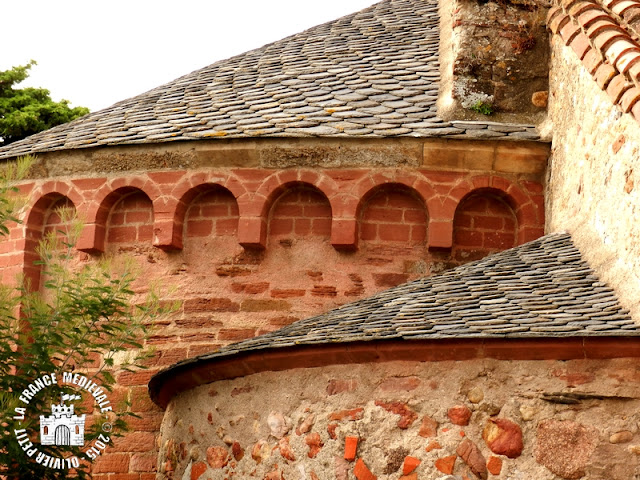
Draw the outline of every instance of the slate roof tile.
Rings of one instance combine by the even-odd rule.
[[[601,281],[584,260],[568,234],[550,234],[534,241],[462,266],[439,275],[419,279],[387,290],[323,314],[299,321],[273,332],[224,347],[214,352],[181,362],[175,365],[226,358],[258,350],[275,349],[293,346],[344,343],[363,341],[495,338],[532,338],[582,336],[640,336],[640,328],[632,321],[628,311],[620,305],[613,290]]]
[[[227,138],[281,135],[286,136],[368,136],[374,138],[399,136],[528,139],[538,140],[540,136],[531,125],[517,131],[489,127],[489,123],[452,128],[450,123],[439,121],[425,128],[416,125],[416,114],[427,112],[434,117],[439,77],[439,21],[437,0],[383,0],[369,8],[198,70],[152,90],[71,122],[40,133],[0,149],[0,158],[8,158],[24,154],[76,148],[186,140],[220,136]],[[346,117],[339,113],[352,112],[359,108],[361,126],[385,123],[380,115],[397,114],[397,128],[367,128],[333,129],[332,122]],[[324,112],[323,119],[291,128],[288,119],[296,110]],[[337,105],[350,108],[328,114],[324,108]],[[287,114],[283,117],[262,117],[265,110]],[[140,128],[156,124],[156,129]],[[264,128],[267,120],[272,128]]]

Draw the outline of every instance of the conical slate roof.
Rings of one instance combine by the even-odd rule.
[[[436,108],[439,80],[439,20],[437,0],[384,0],[366,9],[232,58],[218,62],[145,93],[0,149],[0,159],[31,153],[112,145],[123,145],[219,138],[328,136],[333,137],[394,137],[398,136],[437,137],[540,139],[533,126],[476,122],[446,122],[437,117]]]
[[[410,359],[419,359],[411,349],[422,343],[435,351],[439,344],[451,350],[447,355],[455,360],[457,354],[453,344],[509,341],[511,345],[530,341],[525,350],[550,348],[550,355],[561,355],[553,358],[581,358],[604,345],[609,351],[596,353],[596,357],[631,351],[640,354],[640,328],[632,320],[628,311],[620,305],[613,290],[600,280],[583,258],[568,234],[551,234],[523,245],[456,268],[442,274],[424,278],[395,287],[323,314],[299,321],[273,332],[223,347],[216,351],[179,362],[155,375],[149,383],[151,399],[165,407],[173,394],[215,380],[232,378],[271,369],[282,370],[304,366],[328,365],[335,361],[349,363],[362,356],[358,353],[389,347],[391,352],[406,350]],[[376,353],[363,356],[371,361],[382,358]],[[531,358],[547,358],[543,352],[536,352]],[[585,338],[591,338],[589,349],[585,350]]]
[[[582,336],[640,336],[640,328],[632,320],[628,311],[620,305],[613,290],[599,279],[583,258],[568,234],[551,234],[523,245],[456,268],[439,275],[422,278],[387,290],[367,298],[317,316],[299,321],[273,332],[224,347],[215,352],[197,357],[202,360],[226,357],[249,351],[306,345],[388,340],[392,339],[417,340],[483,338],[504,338]]]

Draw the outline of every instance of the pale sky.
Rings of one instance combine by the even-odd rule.
[[[5,44],[0,53],[0,71],[25,64],[32,58],[39,63],[31,69],[30,78],[21,86],[35,86],[49,89],[54,100],[68,99],[74,107],[80,105],[96,111],[148,90],[217,61],[261,46],[314,26],[366,8],[379,0],[160,0],[0,0],[0,30]]]

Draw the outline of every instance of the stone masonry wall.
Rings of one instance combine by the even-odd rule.
[[[289,370],[285,373],[267,372],[201,386],[176,396],[168,407],[160,435],[159,479],[192,480],[251,478],[274,480],[307,479],[473,480],[478,479],[541,480],[575,479],[596,480],[631,480],[640,477],[640,439],[638,431],[640,396],[637,359],[555,361],[504,361],[479,358],[471,361],[419,362],[395,362]]]
[[[250,145],[240,151],[233,142],[198,156],[198,149],[170,147],[164,152],[134,148],[113,151],[112,172],[87,174],[88,160],[102,160],[106,170],[106,152],[72,152],[67,165],[61,153],[41,157],[33,176],[59,174],[29,181],[21,187],[29,199],[22,225],[12,227],[9,238],[0,243],[0,274],[4,283],[12,282],[16,273],[25,273],[36,287],[41,281],[39,271],[33,264],[37,242],[44,232],[61,226],[54,207],[64,204],[73,206],[87,224],[79,245],[78,260],[86,262],[103,253],[133,257],[140,269],[137,291],[144,294],[152,280],[172,292],[169,298],[182,300],[182,308],[173,318],[156,325],[148,343],[157,349],[147,371],[118,374],[113,398],[129,400],[141,419],[131,418],[132,430],[94,463],[94,478],[101,480],[146,480],[155,476],[157,431],[164,413],[149,401],[146,384],[153,374],[165,366],[280,327],[421,276],[438,272],[543,235],[544,209],[542,178],[547,152],[546,145],[524,143],[458,142],[406,142],[391,149],[385,143],[357,144],[363,158],[355,158],[355,145],[284,142]],[[189,168],[152,168],[164,159]],[[138,167],[149,165],[149,172],[119,170],[127,162]],[[313,164],[321,156],[337,167],[319,168]],[[275,150],[283,153],[276,168]],[[365,168],[368,160],[381,166]],[[297,151],[299,166],[291,166]]]
[[[548,2],[521,0],[458,0],[454,2],[442,2],[440,10],[443,25],[440,50],[442,85],[438,102],[438,112],[444,119],[484,120],[536,124],[545,118],[549,67],[549,46],[545,23]]]
[[[640,231],[637,220],[640,202],[640,190],[637,185],[639,170],[638,162],[640,127],[631,115],[621,113],[612,103],[612,99],[601,90],[571,48],[563,46],[561,41],[556,38],[553,43],[553,54],[551,78],[550,116],[554,137],[547,183],[547,231],[568,231],[593,268],[616,290],[620,300],[630,311],[637,322],[640,318],[638,300],[640,293]]]

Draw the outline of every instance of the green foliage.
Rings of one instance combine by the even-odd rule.
[[[478,101],[468,108],[469,109],[478,113],[485,115],[492,115],[493,113],[493,106],[490,104],[482,101]]]
[[[33,289],[23,280],[15,289],[0,284],[0,410],[4,422],[0,431],[0,476],[11,478],[61,479],[68,478],[89,478],[83,467],[72,475],[69,471],[44,468],[26,455],[16,439],[15,429],[26,429],[35,445],[38,439],[40,413],[47,415],[52,404],[59,403],[62,394],[81,393],[65,385],[53,385],[37,393],[27,406],[19,398],[24,389],[44,374],[70,372],[80,373],[108,391],[115,385],[114,373],[138,368],[149,353],[141,347],[149,333],[149,325],[154,317],[169,313],[175,306],[165,306],[153,292],[140,302],[131,288],[136,272],[130,262],[107,259],[81,262],[74,247],[83,227],[69,211],[60,211],[64,223],[70,225],[66,231],[51,232],[41,243],[39,250],[43,275],[43,289]],[[113,405],[113,412],[93,414],[97,423],[86,430],[85,441],[89,442],[105,432],[112,438],[126,431],[127,405]],[[0,236],[6,234],[6,222],[15,218],[15,202],[7,197],[13,189],[12,181],[29,168],[29,163],[23,161],[0,178]],[[86,447],[36,445],[39,451],[55,457],[77,456],[81,460],[86,458]],[[27,414],[20,420],[17,408],[27,408]],[[75,414],[82,413],[82,405],[78,402]],[[114,427],[105,429],[105,422]],[[85,392],[85,398],[94,399]]]
[[[67,122],[89,113],[88,109],[84,107],[71,108],[67,100],[56,102],[50,98],[50,93],[47,89],[30,87],[19,89],[14,87],[27,78],[29,69],[37,63],[32,60],[27,65],[14,67],[10,70],[0,71],[0,147],[24,138],[33,134]]]

